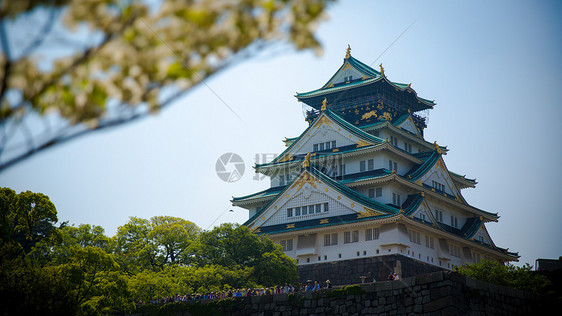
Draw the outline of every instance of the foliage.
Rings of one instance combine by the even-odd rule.
[[[156,216],[148,220],[135,217],[131,217],[128,223],[122,226],[118,227],[118,232],[114,239],[115,253],[118,254],[118,260],[124,269],[129,273],[134,273],[142,269],[148,269],[163,270],[165,266],[169,266],[175,264],[188,264],[191,258],[190,254],[191,244],[197,239],[200,229],[194,223],[180,218],[167,216]]]
[[[455,267],[455,271],[471,278],[476,279],[495,284],[513,288],[537,293],[543,290],[549,283],[548,279],[543,276],[532,272],[532,267],[528,264],[518,267],[509,263],[504,265],[500,262],[492,260],[482,260],[481,262],[470,264],[466,264],[460,267]]]
[[[17,194],[12,190],[7,188],[2,188],[0,191],[0,215],[2,227],[1,232],[2,243],[10,243],[18,247],[25,253],[29,253],[36,244],[40,242],[53,242],[60,239],[60,234],[55,225],[58,220],[56,208],[47,196],[40,193],[35,193],[28,191]]]
[[[364,294],[365,292],[361,287],[360,285],[349,285],[351,286],[346,286],[341,288],[333,289],[325,292],[326,297],[333,297],[337,298],[344,297],[350,295],[357,295]]]
[[[138,311],[136,303],[147,302],[151,299],[196,293],[215,292],[238,288],[253,288],[265,285],[276,285],[294,281],[296,277],[296,263],[284,254],[280,246],[273,243],[269,238],[252,233],[247,227],[230,224],[224,224],[209,231],[203,231],[191,222],[180,218],[165,216],[157,216],[148,220],[132,216],[126,224],[119,227],[116,236],[108,238],[101,226],[82,224],[76,227],[63,224],[55,226],[57,218],[56,209],[47,196],[39,193],[25,192],[18,194],[8,188],[0,188],[1,225],[0,264],[0,297],[9,302],[0,306],[0,314],[85,315]],[[231,308],[229,301],[193,306],[194,312]],[[175,310],[181,307],[145,307],[158,314]]]
[[[46,141],[21,153],[15,161],[28,157],[45,148],[83,134],[85,130],[94,130],[115,126],[158,111],[213,74],[273,43],[287,43],[299,50],[310,48],[320,52],[320,45],[313,33],[330,0],[239,0],[227,1],[209,0],[195,1],[173,0],[146,1],[100,0],[15,0],[0,3],[0,42],[2,49],[0,56],[0,125],[11,124],[25,128],[21,121],[32,114],[45,115],[53,113],[64,123],[62,130],[45,137]],[[54,55],[47,39],[64,43]],[[83,129],[75,133],[69,133],[68,126],[80,125]],[[10,41],[19,36],[19,47],[10,47]],[[0,137],[0,148],[4,147],[9,137]],[[1,170],[14,161],[0,164]]]
[[[199,265],[218,265],[224,267],[245,266],[253,269],[250,279],[256,283],[268,286],[292,282],[296,279],[296,261],[285,255],[280,245],[276,245],[267,236],[261,235],[259,236],[250,231],[246,226],[241,226],[234,224],[223,224],[210,231],[202,233],[195,248],[195,262]]]

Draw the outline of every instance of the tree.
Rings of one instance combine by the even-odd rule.
[[[243,0],[225,1],[211,0],[195,1],[173,0],[143,1],[104,0],[92,1],[70,0],[25,0],[21,1],[3,1],[0,5],[0,43],[3,51],[0,57],[0,163],[0,171],[36,153],[89,132],[119,125],[161,110],[193,87],[204,82],[206,78],[274,43],[288,43],[300,50],[310,48],[318,50],[320,46],[313,33],[316,24],[323,16],[328,0]],[[57,42],[67,49],[58,57],[49,52],[48,42]],[[27,127],[28,119],[40,117],[49,126],[44,129]],[[26,28],[37,33],[33,36],[23,37],[17,29]],[[17,130],[21,132],[27,146],[18,152],[20,141]],[[11,41],[18,36],[20,43],[16,52]]]
[[[21,249],[25,253],[29,253],[35,245],[41,242],[51,242],[60,239],[59,231],[55,225],[58,221],[56,208],[47,195],[39,193],[35,193],[28,191],[17,194],[12,190],[7,188],[1,188],[0,191],[0,220],[2,225],[1,230],[2,241],[3,248],[14,246]]]
[[[191,245],[198,237],[200,230],[194,223],[180,218],[168,216],[156,216],[148,220],[135,217],[131,217],[128,223],[119,227],[115,239],[115,252],[119,257],[119,261],[123,268],[130,273],[133,274],[143,269],[149,268],[163,270],[165,266],[182,263],[187,265],[191,259],[190,252]]]
[[[495,284],[509,287],[532,292],[539,292],[550,284],[547,278],[543,276],[532,272],[532,267],[528,264],[518,267],[508,263],[505,265],[498,261],[492,260],[482,260],[481,262],[470,264],[466,264],[460,267],[456,267],[455,271],[474,279],[476,279]]]
[[[210,231],[202,232],[195,248],[195,258],[199,266],[212,265],[219,265],[223,267],[247,267],[252,268],[252,273],[250,279],[257,284],[266,285],[276,285],[294,281],[297,277],[296,270],[296,261],[285,255],[280,245],[276,245],[267,236],[263,235],[259,236],[252,232],[245,226],[240,226],[236,224],[223,224]]]

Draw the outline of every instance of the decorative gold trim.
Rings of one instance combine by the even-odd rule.
[[[298,180],[296,180],[291,188],[293,188],[296,186],[298,186],[297,191],[298,192],[304,185],[308,183],[316,189],[317,189],[316,183],[314,182],[318,182],[308,173],[303,174]]]
[[[286,229],[295,228],[295,224],[293,223],[291,224],[287,224]]]
[[[279,163],[291,160],[293,156],[288,154],[284,156],[284,158],[278,161]]]
[[[360,139],[359,139],[357,143],[356,141],[357,147],[358,148],[363,147],[371,145],[371,144],[367,142]]]
[[[329,219],[321,219],[319,223],[320,224],[325,224],[329,223]]]
[[[327,107],[327,99],[326,96],[322,102],[321,111],[326,111]]]
[[[310,167],[310,160],[311,154],[309,153],[311,152],[307,153],[304,160],[302,164],[302,168],[306,168]]]
[[[327,124],[330,128],[331,126],[332,121],[328,118],[325,116],[321,116],[317,121],[315,124],[316,129],[317,129],[323,124]]]
[[[382,76],[385,76],[384,69],[382,63],[378,66],[380,67],[380,72]]]
[[[361,120],[371,119],[370,118],[372,117],[377,118],[377,116],[376,111],[370,111],[370,112],[363,114]]]
[[[349,43],[348,46],[346,50],[346,54],[344,58],[347,59],[351,58],[350,57],[350,55],[351,49]]]

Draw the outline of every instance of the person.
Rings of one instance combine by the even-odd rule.
[[[316,281],[314,281],[313,291],[316,291],[320,289],[319,283]]]
[[[326,288],[332,288],[330,281],[331,280],[326,280]]]

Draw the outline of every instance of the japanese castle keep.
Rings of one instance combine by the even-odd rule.
[[[461,190],[475,187],[476,181],[447,169],[444,157],[449,149],[424,139],[424,130],[427,126],[421,111],[433,109],[435,102],[419,97],[410,85],[389,81],[381,64],[379,72],[352,57],[348,46],[343,64],[324,86],[317,90],[296,94],[297,99],[312,108],[307,114],[308,127],[300,136],[283,140],[287,148],[270,163],[256,164],[255,171],[271,178],[271,185],[269,189],[246,196],[233,198],[232,204],[249,210],[249,220],[244,224],[256,233],[265,234],[283,247],[287,255],[297,260],[298,273],[301,280],[331,280],[332,284],[350,284],[384,278],[392,271],[403,277],[446,269],[485,259],[498,260],[502,262],[517,261],[519,255],[496,246],[487,231],[485,223],[498,221],[499,215],[472,206],[462,197]]]

